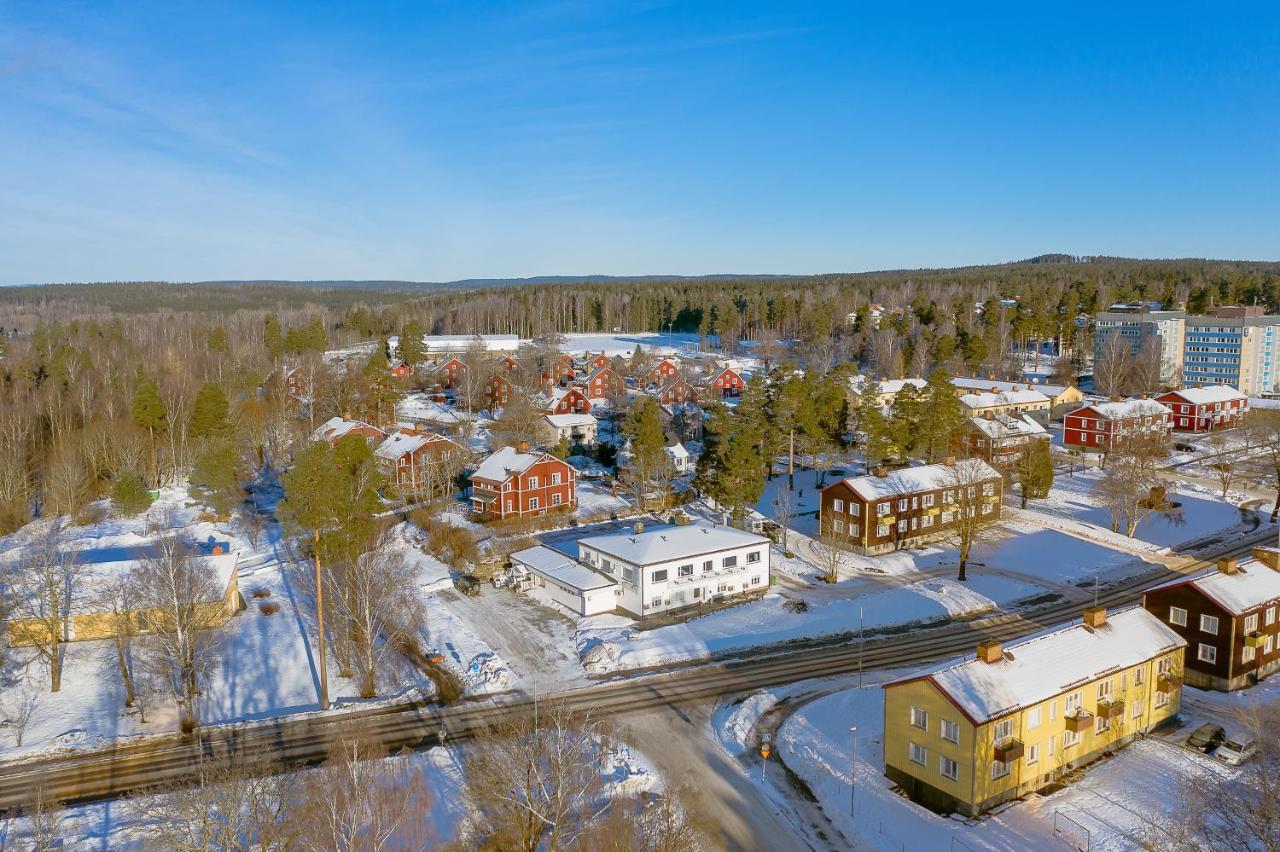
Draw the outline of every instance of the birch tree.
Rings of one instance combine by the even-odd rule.
[[[54,524],[20,559],[13,577],[14,586],[10,622],[10,644],[30,647],[48,670],[51,693],[60,691],[63,663],[63,645],[70,640],[70,621],[72,609],[79,598],[83,568],[75,552],[64,550],[60,528]]]
[[[997,497],[998,489],[994,486],[989,467],[979,459],[962,459],[950,466],[944,478],[940,523],[946,528],[946,539],[958,549],[959,563],[957,581],[967,580],[967,565],[976,545],[994,539],[999,515]]]

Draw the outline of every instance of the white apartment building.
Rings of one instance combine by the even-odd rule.
[[[1181,384],[1186,313],[1182,311],[1154,310],[1145,305],[1114,305],[1111,310],[1097,314],[1095,320],[1095,363],[1105,350],[1105,342],[1116,334],[1128,344],[1130,354],[1137,355],[1144,347],[1157,346],[1159,351],[1161,385],[1169,387]]]
[[[729,527],[696,523],[646,528],[637,523],[633,531],[588,537],[578,540],[579,562],[617,581],[617,607],[634,615],[642,616],[766,590],[770,581],[770,541],[765,537]]]

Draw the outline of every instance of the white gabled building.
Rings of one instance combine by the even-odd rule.
[[[612,579],[560,552],[544,545],[536,545],[510,554],[512,578],[521,592],[536,587],[554,601],[581,616],[590,616],[612,611],[617,607],[616,595],[617,583]]]
[[[638,617],[724,599],[732,596],[766,591],[770,581],[769,538],[728,527],[702,524],[680,524],[647,529],[637,523],[633,531],[588,537],[578,540],[579,562],[617,581],[617,606]]]

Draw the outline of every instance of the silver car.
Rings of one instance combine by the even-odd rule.
[[[1237,766],[1251,758],[1257,749],[1254,740],[1245,740],[1244,742],[1228,739],[1219,744],[1214,756],[1219,760],[1231,766]]]

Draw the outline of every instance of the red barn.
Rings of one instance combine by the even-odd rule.
[[[485,392],[492,408],[501,408],[507,403],[514,391],[514,387],[511,381],[505,376],[501,374],[496,374],[487,382]]]
[[[710,385],[720,392],[721,397],[738,397],[746,387],[746,383],[738,372],[730,367],[724,367],[714,374]]]
[[[1156,400],[1146,398],[1123,400],[1114,397],[1110,402],[1086,404],[1064,416],[1064,445],[1089,450],[1108,452],[1125,442],[1144,437],[1162,437],[1167,439],[1171,432],[1171,413],[1169,408]]]
[[[440,434],[405,427],[389,437],[374,451],[376,462],[390,484],[402,493],[438,492],[448,489],[454,476],[461,472],[462,466],[469,453],[465,447]]]
[[[677,364],[669,358],[664,358],[652,368],[649,377],[652,382],[660,382],[667,378],[676,376],[679,372],[679,368]]]
[[[1171,408],[1173,429],[1178,431],[1205,432],[1239,425],[1249,408],[1247,396],[1231,386],[1225,385],[1210,385],[1204,387],[1188,388],[1166,392],[1155,399]]]
[[[610,366],[595,368],[584,382],[586,393],[589,399],[602,399],[607,398],[615,391],[621,391],[625,389],[625,383]]]
[[[522,442],[518,448],[505,447],[488,456],[470,477],[472,488],[471,504],[474,512],[483,519],[494,520],[541,515],[553,510],[570,509],[576,505],[576,473],[573,467],[549,454],[530,450],[528,443]]]
[[[672,405],[688,403],[697,403],[699,399],[698,391],[694,386],[679,376],[669,378],[658,385],[657,396],[662,405]]]
[[[575,386],[566,388],[553,388],[548,395],[543,398],[543,410],[549,414],[590,413],[592,409],[592,404],[584,392]]]

